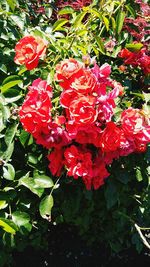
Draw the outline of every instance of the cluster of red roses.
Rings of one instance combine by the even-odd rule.
[[[106,166],[111,164],[113,160],[134,152],[144,152],[147,144],[150,140],[150,127],[147,119],[143,111],[131,108],[127,109],[122,112],[120,121],[116,122],[112,120],[114,116],[115,100],[122,91],[122,85],[111,79],[110,78],[111,68],[107,63],[100,67],[95,63],[92,68],[74,59],[70,58],[61,62],[56,67],[55,81],[57,81],[62,89],[60,96],[60,106],[53,107],[52,102],[53,94],[52,89],[45,80],[38,79],[33,82],[32,86],[29,86],[29,91],[19,112],[20,120],[25,130],[32,134],[37,143],[51,150],[48,156],[49,162],[49,169],[54,176],[60,176],[66,168],[67,174],[77,180],[80,176],[85,184],[87,189],[91,189],[92,185],[96,190],[104,183],[104,179],[109,176]]]
[[[143,47],[143,48],[135,52],[132,52],[126,48],[122,49],[118,55],[120,57],[124,59],[124,63],[127,65],[132,65],[134,67],[140,67],[143,71],[145,75],[149,74],[150,72],[150,55],[149,57],[148,52],[146,48],[147,47]]]

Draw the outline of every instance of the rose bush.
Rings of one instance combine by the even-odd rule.
[[[82,237],[90,243],[103,244],[115,254],[135,244],[137,250],[141,252],[143,242],[149,245],[145,235],[145,229],[149,228],[149,147],[150,133],[148,104],[149,100],[148,84],[149,76],[148,32],[147,25],[149,10],[148,4],[140,1],[110,1],[73,1],[42,1],[32,2],[16,1],[4,1],[0,5],[1,10],[0,19],[0,45],[1,49],[0,66],[1,81],[0,108],[0,170],[1,174],[0,187],[0,232],[1,236],[0,247],[0,262],[1,266],[9,265],[8,257],[13,249],[23,250],[27,246],[31,245],[45,250],[47,246],[47,231],[51,224],[67,223],[76,226]]]

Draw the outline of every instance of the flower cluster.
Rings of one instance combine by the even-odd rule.
[[[132,65],[134,67],[140,67],[143,71],[145,75],[146,75],[150,73],[150,57],[147,52],[147,50],[144,46],[143,48],[135,52],[132,52],[126,48],[122,49],[118,55],[120,57],[124,59],[124,63],[127,65]]]
[[[52,89],[47,83],[39,78],[33,82],[32,86],[29,86],[29,91],[19,112],[20,120],[25,130],[32,134],[38,144],[42,145],[49,150],[48,161],[49,159],[49,169],[54,176],[60,176],[64,170],[67,170],[67,176],[76,179],[81,178],[85,184],[87,189],[91,189],[91,187],[98,188],[104,183],[104,181],[109,175],[107,168],[113,161],[121,156],[126,156],[134,152],[142,152],[146,150],[146,146],[150,139],[150,128],[147,118],[143,111],[136,109],[130,107],[122,112],[120,120],[115,123],[115,114],[114,110],[116,106],[115,101],[122,91],[122,85],[118,83],[110,78],[111,66],[106,63],[99,67],[96,63],[91,68],[85,64],[74,59],[70,58],[62,61],[56,67],[55,80],[62,89],[59,97],[60,101],[60,106],[52,106],[53,99]]]

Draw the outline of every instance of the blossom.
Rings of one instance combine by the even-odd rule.
[[[150,73],[150,56],[147,55],[147,51],[146,48],[142,48],[142,49],[136,52],[132,52],[130,51],[126,48],[125,48],[123,49],[122,49],[118,55],[119,56],[124,59],[124,63],[127,65],[129,65],[129,64],[136,67],[137,66],[139,66],[143,71],[145,75],[146,73],[146,75]]]
[[[92,156],[90,152],[83,149],[79,147],[79,148],[74,145],[72,145],[66,149],[64,153],[65,161],[66,159],[65,164],[66,166],[68,171],[67,172],[68,176],[72,176],[76,179],[79,177],[83,177],[91,173],[92,169]]]
[[[48,42],[43,39],[39,37],[35,37],[30,35],[24,37],[16,44],[15,49],[16,54],[14,59],[15,63],[21,65],[25,65],[28,70],[31,70],[37,67],[39,60],[40,59],[44,57],[46,52],[47,43]]]
[[[71,84],[74,80],[75,78],[79,78],[83,73],[83,64],[72,58],[71,58],[63,60],[62,62],[56,65],[56,69],[55,80],[59,82],[60,86],[64,89],[69,89]]]
[[[117,150],[120,146],[120,139],[122,132],[121,134],[121,129],[117,126],[116,125],[114,122],[108,122],[106,125],[106,127],[103,132],[101,136],[101,142],[100,140],[101,147],[103,152],[109,152]]]
[[[125,135],[130,142],[134,142],[135,150],[135,151],[142,152],[146,150],[146,144],[150,142],[150,122],[149,120],[144,113],[144,112],[138,109],[129,108],[129,109],[123,111],[121,115],[121,126],[123,130]]]
[[[64,158],[63,154],[64,150],[62,148],[58,149],[55,148],[47,157],[50,162],[48,166],[52,174],[52,175],[56,176],[60,176],[61,174],[62,169],[64,166]]]
[[[97,117],[98,114],[96,109],[95,108],[95,98],[93,97],[85,97],[83,96],[82,98],[76,99],[72,101],[69,108],[70,120],[73,120],[76,124],[83,125],[94,123],[96,121]]]
[[[33,136],[35,137],[37,144],[41,144],[42,145],[46,148],[49,149],[53,147],[60,149],[60,148],[69,144],[71,140],[71,139],[68,134],[66,130],[55,122],[53,120],[48,126],[46,129],[41,128],[41,131],[39,131],[35,134]]]
[[[51,122],[51,112],[52,106],[51,102],[52,92],[52,88],[48,85],[46,81],[42,80],[40,78],[35,80],[32,84],[32,86],[29,86],[29,90],[22,106],[20,109],[19,114],[20,120],[25,130],[34,135],[35,135],[43,129],[47,131],[49,123]]]
[[[82,76],[75,78],[76,79],[72,82],[71,87],[73,89],[77,91],[77,93],[85,95],[89,95],[87,94],[93,95],[97,94],[98,88],[98,82],[96,76],[90,71],[92,70],[87,69],[86,71],[85,69],[82,75]]]

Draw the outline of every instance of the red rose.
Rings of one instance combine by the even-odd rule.
[[[101,142],[100,140],[101,147],[103,152],[109,152],[117,150],[120,146],[120,141],[121,135],[122,133],[120,128],[116,126],[117,125],[113,122],[108,122],[105,129],[104,130],[101,136]]]
[[[150,122],[148,118],[146,118],[146,116],[142,110],[130,108],[127,108],[129,109],[123,111],[121,115],[121,120],[122,128],[126,136],[128,136],[129,139],[140,139],[138,140],[147,143],[150,141]]]
[[[39,78],[32,83],[32,86],[29,86],[29,91],[26,96],[25,100],[19,112],[20,120],[25,130],[34,135],[36,135],[39,131],[40,133],[42,128],[45,131],[47,131],[49,123],[51,122],[51,112],[52,106],[51,102],[52,92],[52,88],[48,85],[46,81],[44,81]]]
[[[39,59],[44,57],[46,52],[47,42],[41,38],[32,36],[29,35],[24,37],[16,44],[15,49],[16,54],[14,59],[15,63],[21,65],[25,65],[28,70],[31,70],[37,67],[39,60]]]
[[[79,78],[83,73],[83,64],[72,58],[61,61],[57,66],[56,64],[56,69],[55,80],[59,82],[60,86],[65,89],[69,89],[71,84],[74,80],[75,78]]]
[[[98,82],[95,75],[93,75],[93,73],[89,70],[85,70],[83,74],[83,75],[78,78],[75,78],[74,82],[72,82],[71,87],[72,88],[77,91],[77,92],[82,94],[85,95],[96,93],[97,93],[98,89]]]
[[[91,124],[95,122],[97,118],[97,111],[95,107],[95,98],[93,97],[84,97],[84,96],[71,102],[69,109],[70,116],[70,120],[73,120],[76,124],[81,125]]]
[[[66,166],[68,170],[68,176],[72,176],[76,179],[79,177],[83,177],[91,173],[92,163],[92,154],[88,151],[77,147],[73,145],[71,146],[65,150],[64,155],[66,161],[65,162]]]
[[[60,176],[61,174],[62,169],[64,165],[64,155],[63,157],[64,150],[62,149],[54,149],[47,157],[50,162],[48,166],[52,174],[52,175],[56,176]]]

